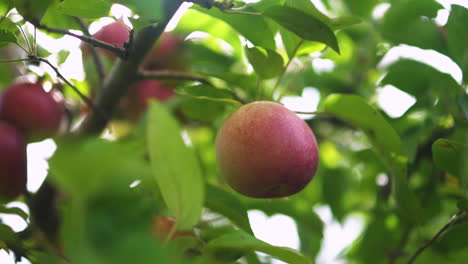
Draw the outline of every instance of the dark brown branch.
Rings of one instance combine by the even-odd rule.
[[[104,65],[101,57],[97,51],[94,45],[90,45],[90,51],[93,61],[96,66],[96,68],[99,78],[101,85],[105,77],[105,74]],[[88,30],[88,26],[83,19],[79,18],[75,18],[85,36],[90,36],[90,34]]]
[[[79,96],[81,100],[87,104],[93,111],[94,112],[99,115],[103,115],[103,114],[99,109],[99,108],[95,106],[91,100],[83,94],[69,81],[62,75],[58,69],[47,60],[39,57],[31,59],[43,62],[50,66],[53,69],[57,76],[73,89],[75,93]]]
[[[156,71],[142,71],[138,73],[137,78],[142,80],[147,79],[169,80],[179,80],[196,81],[204,84],[211,85],[211,83],[206,79],[200,76],[184,72],[180,72],[167,70],[158,70]]]
[[[76,34],[70,31],[65,29],[51,28],[41,24],[39,22],[35,21],[31,21],[32,24],[37,28],[42,29],[50,33],[55,33],[69,35],[74,37],[91,44],[92,45],[96,47],[98,47],[106,49],[114,53],[119,57],[124,59],[128,57],[128,50],[124,48],[119,47],[115,45],[112,45],[102,41],[96,39],[89,36]]]
[[[434,236],[433,238],[432,238],[420,247],[411,257],[408,261],[407,264],[412,264],[421,253],[440,238],[449,228],[455,224],[461,219],[465,216],[463,211],[459,211],[450,219],[448,223],[441,228]]]
[[[132,54],[125,60],[117,60],[111,72],[107,75],[102,87],[98,92],[96,99],[96,105],[105,114],[101,115],[91,112],[77,133],[84,134],[95,134],[99,133],[105,128],[121,98],[126,94],[129,88],[137,78],[138,69],[147,54],[152,48],[154,44],[159,38],[169,21],[182,3],[182,0],[165,0],[163,13],[165,14],[165,18],[161,22],[156,25],[150,25],[136,32],[134,38],[133,45],[129,45],[129,54]]]

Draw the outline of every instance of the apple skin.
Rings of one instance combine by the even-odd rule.
[[[103,42],[123,48],[125,43],[129,40],[129,31],[123,26],[116,22],[114,22],[109,24],[102,27],[102,28],[92,35],[92,37]],[[98,49],[101,51],[107,56],[112,59],[116,59],[116,55],[112,52],[106,49]],[[82,42],[82,48],[84,49],[83,53],[86,57],[88,53],[88,43]]]
[[[177,70],[185,70],[188,66],[186,57],[183,43],[184,39],[183,37],[175,34],[174,33],[164,32],[159,39],[154,47],[146,57],[143,63],[143,68],[147,70],[162,70],[166,69]]]
[[[153,233],[159,240],[164,241],[166,240],[172,230],[172,229],[176,223],[175,219],[171,217],[165,216],[155,216],[153,219],[152,231]],[[187,236],[191,236],[195,237],[195,233],[193,231],[187,230],[189,231],[175,231],[172,235],[171,240],[173,240],[179,237]]]
[[[227,183],[235,190],[243,195],[255,198],[275,198],[288,196],[296,193],[303,189],[315,175],[318,164],[318,151],[317,144],[314,134],[308,125],[293,112],[278,103],[263,101],[258,101],[243,106],[227,118],[218,133],[216,140],[216,155],[220,171]]]
[[[17,127],[25,133],[29,142],[39,141],[49,137],[53,137],[59,130],[65,112],[63,102],[56,101],[51,94],[46,92],[43,88],[41,84],[31,83],[17,83],[6,88],[0,96],[0,120],[4,120]]]
[[[7,201],[13,200],[26,190],[27,176],[27,166],[26,143],[25,137],[21,131],[12,125],[4,121],[0,121],[0,196],[0,200]]]

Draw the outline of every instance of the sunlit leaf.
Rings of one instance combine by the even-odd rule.
[[[107,1],[101,0],[82,0],[78,1],[68,0],[63,0],[56,8],[63,13],[71,16],[75,16],[85,18],[99,18],[105,16],[107,16],[110,10],[110,5]]]
[[[272,50],[260,47],[253,47],[251,48],[246,48],[247,57],[258,75],[262,79],[268,79],[279,76],[283,70],[284,67],[283,64],[284,63],[282,58],[279,54]]]
[[[147,136],[150,160],[153,170],[154,176],[157,182],[163,197],[171,213],[177,220],[179,229],[191,229],[197,222],[200,218],[204,201],[204,185],[199,162],[193,150],[185,145],[181,135],[182,131],[179,125],[164,106],[158,103],[153,102],[150,107],[148,114]]]
[[[316,41],[323,43],[329,46],[338,53],[340,52],[336,37],[328,25],[314,17],[297,9],[285,6],[281,7],[277,6],[273,6],[266,10],[263,14],[268,17],[269,17],[289,31],[293,32],[305,40]]]

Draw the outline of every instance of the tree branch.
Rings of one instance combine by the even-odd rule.
[[[141,71],[137,73],[137,79],[145,80],[146,79],[170,80],[178,80],[197,81],[204,84],[211,85],[211,83],[206,79],[200,76],[199,76],[184,72],[180,72],[167,70],[158,70],[154,71]]]
[[[125,60],[117,60],[111,72],[107,75],[102,88],[98,91],[96,99],[96,105],[105,115],[99,115],[93,112],[91,112],[87,119],[78,130],[78,134],[95,134],[99,133],[105,128],[122,96],[124,96],[133,82],[137,80],[137,75],[140,65],[149,51],[151,50],[154,44],[160,37],[169,21],[183,2],[182,0],[164,0],[164,11],[165,17],[161,22],[156,25],[150,25],[136,32],[133,43],[129,48],[130,56]]]
[[[51,28],[41,24],[37,21],[31,21],[32,24],[37,28],[42,29],[50,33],[55,33],[69,35],[74,37],[91,44],[92,45],[96,47],[98,47],[106,49],[114,53],[119,57],[123,59],[127,58],[129,54],[128,49],[109,44],[105,42],[101,41],[89,36],[77,34],[65,29]]]
[[[96,65],[96,69],[99,79],[101,85],[105,77],[105,74],[104,65],[101,57],[97,51],[94,45],[90,45],[90,52],[95,65]],[[90,34],[88,30],[88,26],[83,19],[79,18],[76,18],[77,23],[80,25],[81,29],[86,36],[90,36]]]
[[[459,211],[453,216],[452,217],[446,225],[445,225],[435,234],[433,238],[432,238],[420,247],[411,257],[408,261],[407,264],[412,264],[421,253],[440,238],[449,228],[455,224],[464,217],[464,213],[463,211]]]

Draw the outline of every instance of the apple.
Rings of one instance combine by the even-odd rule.
[[[0,121],[0,196],[0,200],[9,201],[14,199],[26,190],[27,177],[26,144],[25,138],[22,132],[14,126],[4,121]]]
[[[228,117],[218,132],[216,140],[216,155],[219,168],[228,185],[241,194],[256,198],[272,198],[289,196],[300,191],[309,183],[316,173],[318,162],[318,152],[317,143],[313,132],[307,124],[294,113],[280,104],[266,101],[259,101],[244,105]]]
[[[117,22],[114,22],[109,24],[102,27],[102,28],[92,35],[92,37],[100,41],[113,45],[123,48],[125,43],[129,40],[129,32],[124,26]],[[106,49],[99,49],[110,58],[113,59],[116,57],[114,53]],[[83,43],[82,48],[85,48],[83,53],[85,56],[88,54],[87,47],[88,43]]]
[[[59,102],[54,99],[52,95],[44,90],[41,84],[35,83],[17,83],[6,88],[0,96],[0,120],[4,120],[17,127],[25,133],[30,142],[43,140],[43,139],[54,136],[59,130],[65,111],[63,102]]]
[[[152,231],[153,233],[159,240],[164,241],[166,240],[172,231],[176,222],[174,218],[166,216],[155,216],[153,219]],[[175,231],[172,235],[171,240],[172,240],[179,237],[187,236],[191,236],[195,237],[195,233],[193,231],[187,230],[189,231]]]
[[[143,67],[148,70],[161,70],[165,69],[180,70],[184,70],[187,66],[186,60],[183,55],[183,37],[177,35],[173,33],[164,32],[159,39],[154,47],[146,57],[145,61],[143,63]]]

